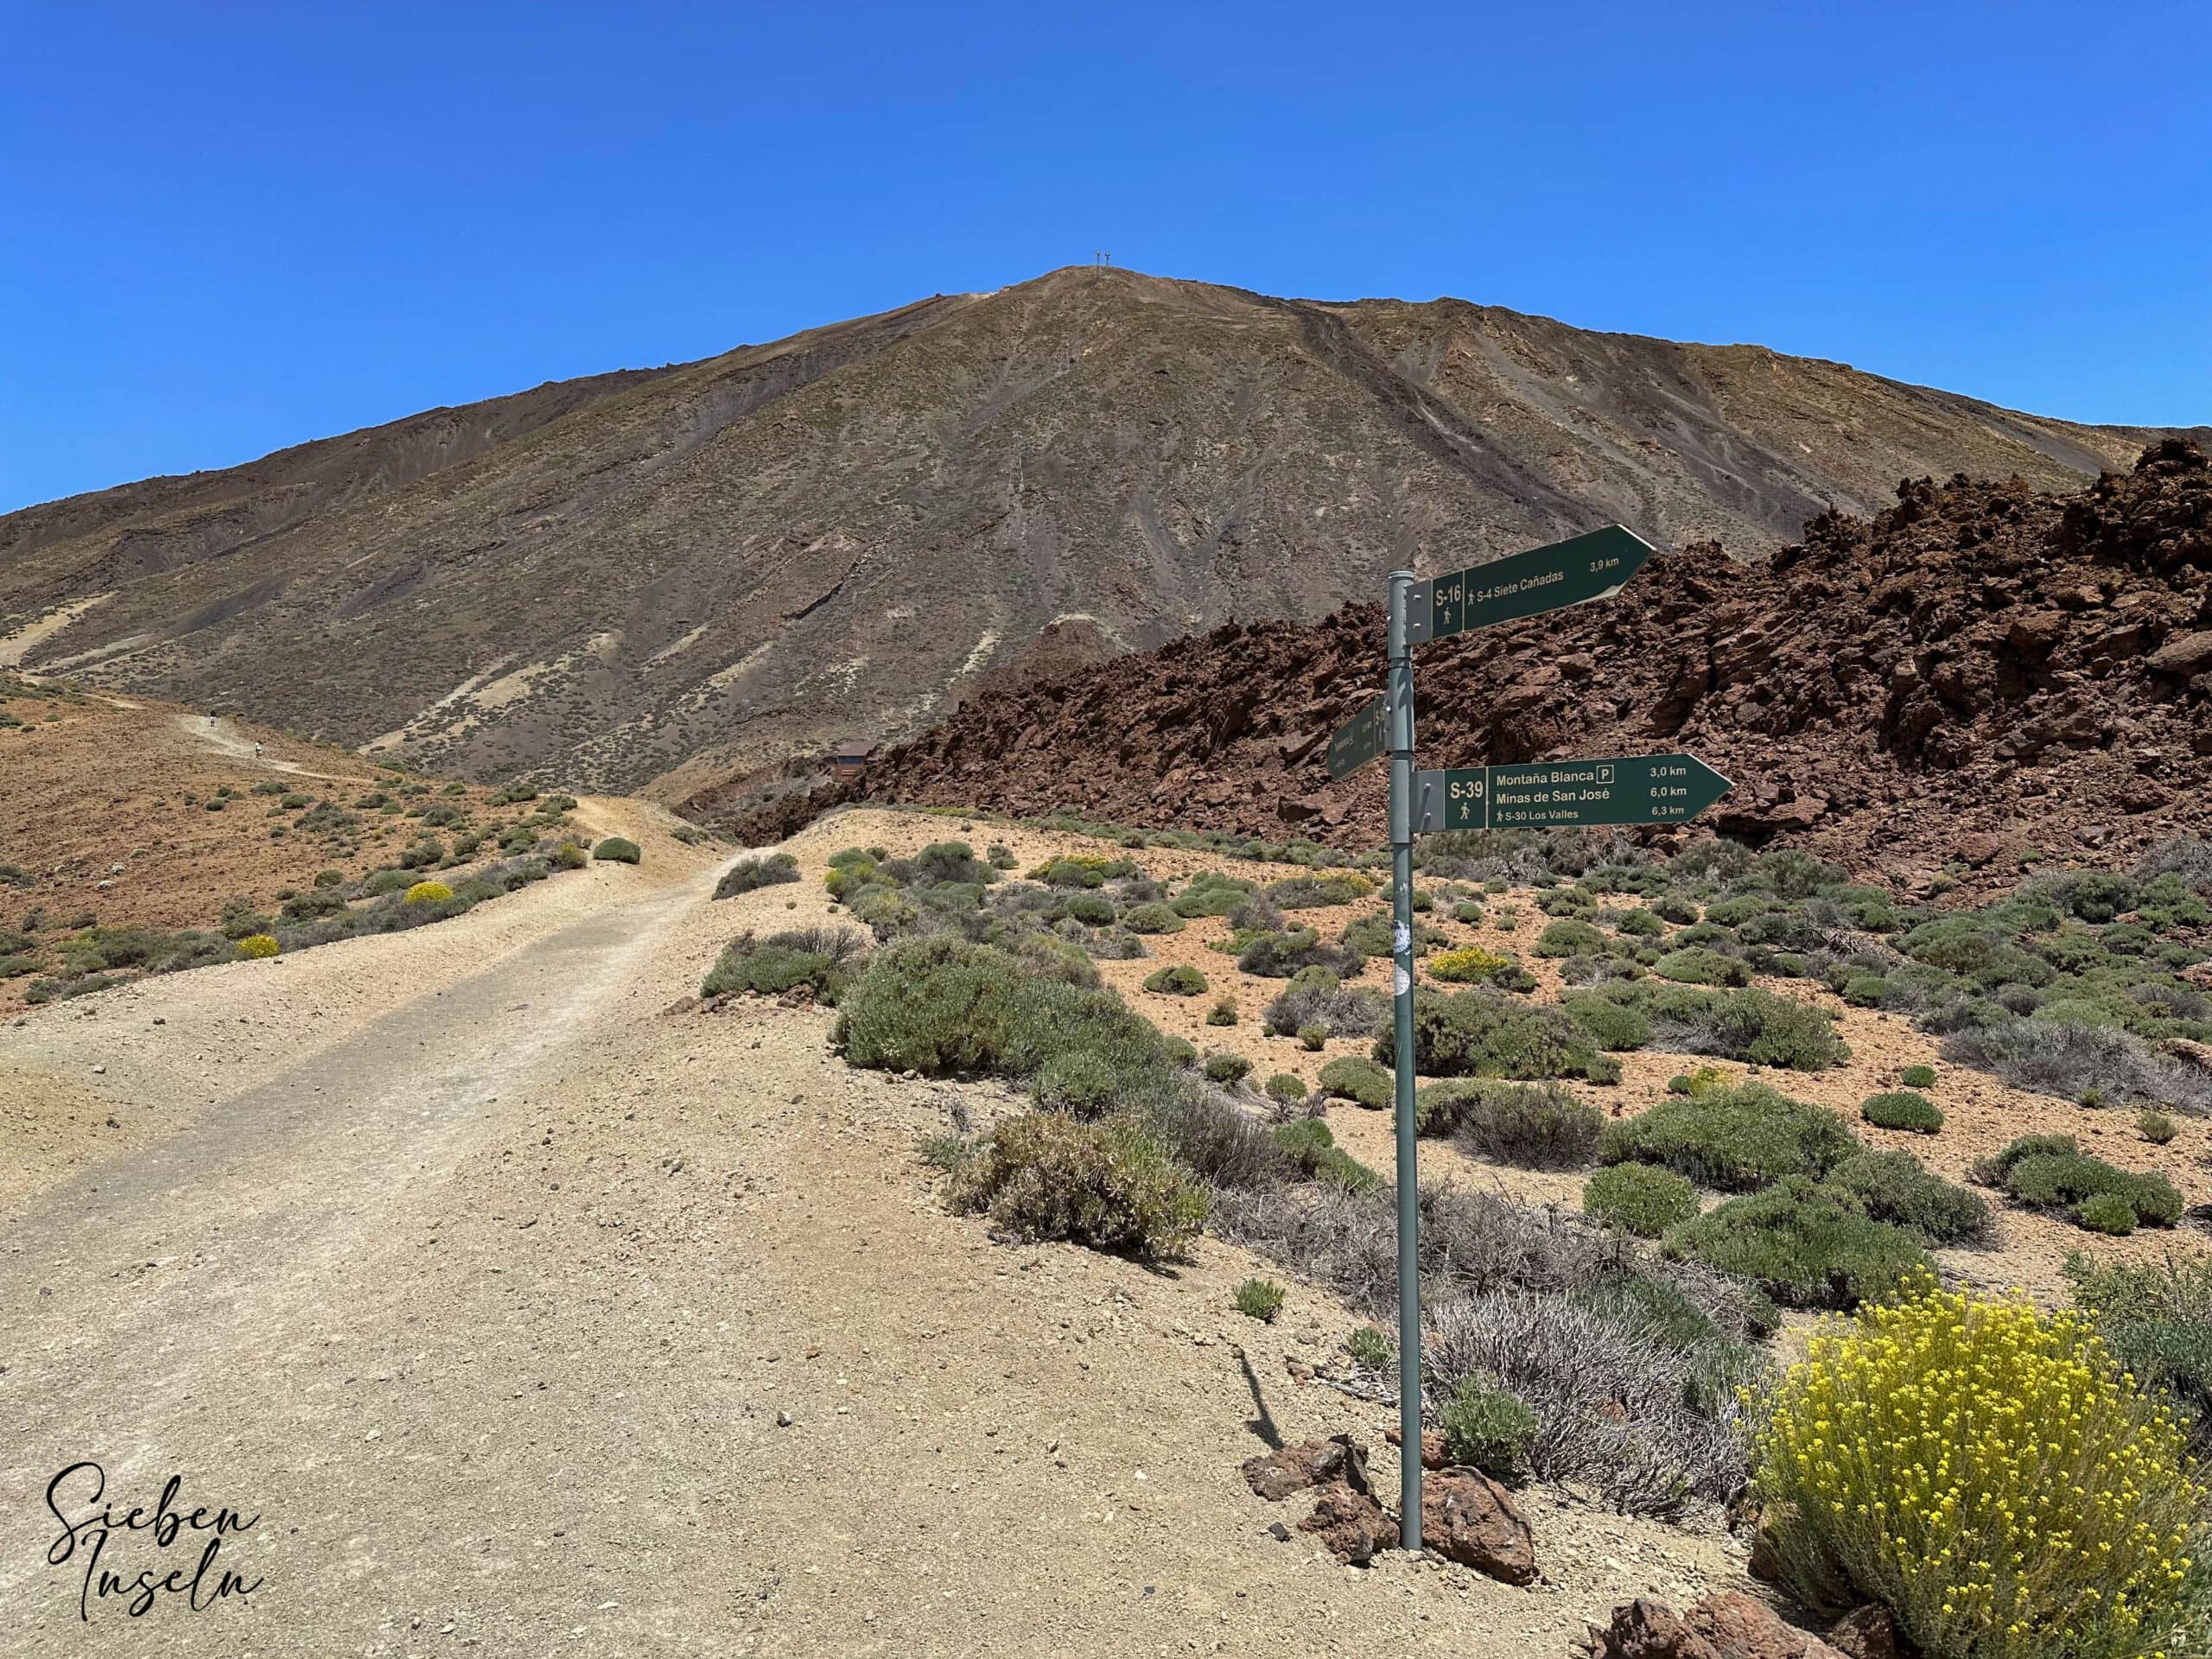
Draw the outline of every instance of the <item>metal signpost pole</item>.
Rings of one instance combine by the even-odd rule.
[[[1402,1448],[1401,1542],[1410,1550],[1421,1548],[1421,1338],[1413,992],[1414,948],[1413,845],[1415,833],[1450,830],[1673,823],[1692,818],[1729,791],[1729,781],[1690,754],[1571,760],[1415,773],[1411,649],[1417,644],[1611,596],[1640,570],[1654,552],[1649,544],[1617,524],[1424,582],[1402,570],[1389,577],[1386,691],[1357,710],[1331,738],[1326,761],[1332,780],[1346,779],[1386,751],[1389,756],[1389,816],[1393,861],[1393,948],[1400,1316],[1398,1344]]]
[[[1414,764],[1412,662],[1408,626],[1408,599],[1415,578],[1410,571],[1399,571],[1389,577],[1388,625],[1388,734],[1390,760],[1389,813],[1393,858],[1396,1147],[1398,1233],[1400,1411],[1402,1441],[1401,1541],[1405,1548],[1421,1548],[1421,1384],[1415,1077],[1413,1046],[1413,867]]]

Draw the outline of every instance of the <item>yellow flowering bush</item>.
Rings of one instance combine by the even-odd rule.
[[[1839,1610],[1871,1600],[1886,1605],[1927,1659],[2136,1659],[2200,1653],[2208,1633],[2206,1576],[2196,1562],[2199,1520],[2206,1497],[2171,1413],[2138,1392],[2081,1314],[2043,1314],[2023,1300],[1941,1291],[1925,1281],[1902,1300],[1828,1325],[1782,1380],[1757,1432],[1755,1488],[1786,1586],[1810,1606]]]
[[[1427,964],[1429,975],[1435,980],[1451,982],[1489,982],[1510,965],[1510,958],[1478,946],[1468,946],[1444,951],[1432,957]]]
[[[403,902],[408,905],[445,902],[453,897],[452,889],[444,883],[432,879],[413,884],[406,889]]]
[[[255,933],[238,939],[234,948],[240,957],[253,959],[273,957],[280,953],[281,947],[278,940],[268,933]]]

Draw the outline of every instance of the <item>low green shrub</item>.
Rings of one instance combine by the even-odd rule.
[[[740,994],[780,995],[804,984],[811,988],[819,1001],[834,1002],[850,978],[852,967],[864,944],[858,935],[840,928],[785,930],[760,939],[749,931],[724,949],[702,984],[702,995]]]
[[[2135,1230],[2136,1217],[2133,1206],[2126,1198],[2113,1191],[2093,1192],[2075,1205],[2071,1213],[2077,1224],[2086,1230],[2114,1236],[2126,1236]]]
[[[1089,926],[1106,926],[1116,920],[1116,909],[1113,900],[1103,893],[1088,890],[1077,890],[1065,894],[1058,907],[1060,914]]]
[[[574,870],[584,868],[589,861],[588,855],[582,847],[573,842],[564,841],[553,849],[546,856],[548,864],[552,868],[563,870]]]
[[[1923,1096],[1915,1092],[1905,1090],[1876,1094],[1862,1103],[1861,1116],[1868,1122],[1883,1128],[1933,1135],[1942,1128],[1943,1114]]]
[[[1414,1011],[1414,1050],[1416,1071],[1427,1077],[1497,1077],[1529,1081],[1573,1077],[1606,1084],[1619,1081],[1619,1064],[1599,1051],[1589,1035],[1567,1014],[1555,1007],[1522,1006],[1486,989],[1443,995],[1417,989]],[[1386,1025],[1375,1043],[1375,1058],[1386,1066],[1395,1063],[1395,1027]]]
[[[1598,1169],[1586,1181],[1582,1195],[1582,1211],[1590,1220],[1640,1238],[1656,1239],[1672,1226],[1696,1216],[1700,1207],[1694,1184],[1669,1169],[1637,1163],[1625,1163]]]
[[[1342,1056],[1326,1062],[1319,1071],[1319,1083],[1321,1094],[1344,1097],[1368,1109],[1389,1110],[1395,1103],[1395,1079],[1391,1072],[1374,1061],[1359,1056]]]
[[[1348,1332],[1344,1344],[1345,1351],[1355,1364],[1366,1370],[1384,1371],[1395,1363],[1396,1351],[1395,1343],[1383,1332],[1373,1325],[1362,1325]]]
[[[1511,1479],[1522,1473],[1528,1452],[1541,1427],[1535,1413],[1515,1394],[1472,1376],[1463,1379],[1439,1414],[1438,1427],[1444,1438],[1447,1457],[1456,1465],[1473,1466],[1499,1479]]]
[[[1488,1089],[1497,1085],[1494,1079],[1452,1078],[1418,1085],[1415,1096],[1416,1134],[1425,1136],[1446,1136],[1456,1132],[1466,1109]]]
[[[1257,1277],[1250,1277],[1241,1282],[1233,1294],[1234,1305],[1239,1313],[1263,1323],[1272,1323],[1281,1313],[1286,1300],[1286,1291],[1278,1282]]]
[[[1265,889],[1266,896],[1283,910],[1294,910],[1332,907],[1357,902],[1371,895],[1375,892],[1374,883],[1351,873],[1333,873],[1324,875],[1300,875],[1277,881]]]
[[[1551,921],[1541,930],[1531,948],[1533,954],[1541,957],[1555,958],[1602,953],[1611,943],[1603,931],[1587,922],[1569,918],[1560,918]]]
[[[1171,908],[1179,917],[1189,918],[1226,916],[1244,902],[1255,888],[1251,882],[1209,872],[1198,874],[1171,902]]]
[[[1745,963],[1702,946],[1693,946],[1668,952],[1653,967],[1652,972],[1663,978],[1678,982],[1712,987],[1740,988],[1750,984],[1751,972]]]
[[[1202,1072],[1208,1081],[1225,1086],[1236,1084],[1245,1078],[1252,1071],[1252,1062],[1243,1056],[1226,1052],[1217,1051],[1206,1054],[1202,1064]]]
[[[1848,1052],[1834,1033],[1832,1017],[1822,1008],[1758,989],[1715,989],[1672,983],[1656,986],[1642,982],[1609,988],[1611,994],[1643,1010],[1653,1023],[1653,1045],[1785,1069],[1816,1071],[1840,1063]]]
[[[1262,931],[1244,939],[1236,959],[1239,970],[1259,977],[1289,978],[1303,969],[1318,967],[1340,974],[1357,973],[1365,960],[1361,952],[1324,942],[1313,928],[1294,928],[1281,931]]]
[[[1556,1087],[1492,1083],[1483,1085],[1459,1106],[1455,1139],[1463,1148],[1500,1162],[1532,1169],[1567,1169],[1588,1164],[1607,1119],[1597,1107]]]
[[[1185,963],[1161,967],[1145,977],[1141,984],[1147,992],[1177,996],[1191,996],[1204,994],[1208,988],[1208,982],[1203,971]]]
[[[1306,1118],[1275,1127],[1271,1136],[1302,1175],[1322,1185],[1356,1193],[1372,1191],[1381,1185],[1381,1178],[1337,1145],[1326,1123],[1318,1118]]]
[[[1031,1082],[1033,1096],[1039,1106],[1087,1121],[1108,1115],[1116,1103],[1119,1078],[1100,1054],[1077,1048],[1052,1056],[1039,1067]]]
[[[1058,1112],[1037,1111],[1009,1120],[993,1131],[982,1152],[954,1177],[949,1198],[957,1211],[985,1212],[1000,1232],[1027,1241],[1065,1240],[1150,1257],[1176,1254],[1194,1240],[1208,1211],[1205,1190],[1165,1149],[1141,1119],[1122,1115],[1089,1123]]]
[[[1122,925],[1132,932],[1147,935],[1160,935],[1179,932],[1188,925],[1186,920],[1166,903],[1150,902],[1132,906],[1122,918]]]
[[[1885,1006],[1894,994],[1894,988],[1888,978],[1872,975],[1853,975],[1846,978],[1839,995],[1847,1005],[1859,1007],[1878,1008]]]
[[[1694,1182],[1723,1190],[1749,1191],[1791,1176],[1821,1177],[1860,1149],[1857,1138],[1839,1115],[1825,1108],[1796,1100],[1763,1084],[1750,1084],[1704,1095],[1667,1095],[1639,1116],[1608,1122],[1599,1139],[1598,1157],[1608,1165],[1634,1161],[1667,1166]]]
[[[1923,1090],[1935,1086],[1937,1081],[1937,1074],[1934,1067],[1923,1064],[1905,1066],[1900,1075],[1900,1080],[1907,1089]]]
[[[1032,970],[1043,976],[1083,988],[1097,988],[1102,982],[1095,963],[1081,945],[1052,934],[1033,933],[1022,935],[1011,945],[1013,954]]]
[[[2102,1262],[2077,1251],[2064,1264],[2078,1306],[2094,1320],[2096,1329],[2117,1357],[2145,1388],[2164,1397],[2174,1405],[2201,1462],[2212,1452],[2212,1259],[2167,1257],[2158,1263]]]
[[[1234,998],[1225,993],[1216,1002],[1206,1015],[1206,1023],[1211,1027],[1235,1027],[1238,1022],[1238,1012]]]
[[[2163,1146],[2170,1143],[2178,1135],[2178,1126],[2171,1116],[2152,1110],[2145,1109],[2139,1113],[2135,1122],[2138,1131],[2144,1140],[2156,1145]]]
[[[2017,1202],[2031,1208],[2066,1212],[2081,1221],[2080,1205],[2093,1197],[2107,1193],[2128,1204],[2137,1225],[2170,1228],[2177,1223],[2184,1208],[2179,1192],[2164,1176],[2129,1173],[2081,1152],[2075,1138],[2067,1135],[2021,1136],[1974,1166],[1974,1179],[2000,1188]],[[2098,1213],[2109,1213],[2109,1205],[2099,1205]]]
[[[1596,992],[1572,992],[1562,997],[1559,1005],[1572,1020],[1602,1049],[1617,1052],[1639,1049],[1649,1042],[1652,1033],[1649,1020],[1641,1010]]]
[[[1801,1179],[1791,1179],[1724,1204],[1668,1231],[1662,1248],[1671,1258],[1693,1260],[1754,1281],[1778,1303],[1799,1307],[1847,1309],[1863,1301],[1890,1297],[1923,1275],[1933,1279],[1934,1265],[1914,1235],[1900,1227],[1874,1219]]]
[[[1986,1243],[1991,1226],[1988,1205],[1980,1196],[1929,1171],[1907,1152],[1864,1151],[1845,1160],[1827,1175],[1821,1190],[1875,1219],[1906,1228],[1932,1247]]]
[[[1323,1041],[1332,1036],[1366,1036],[1376,1029],[1388,1014],[1389,1005],[1378,994],[1364,987],[1344,985],[1336,974],[1324,968],[1310,968],[1294,975],[1288,986],[1268,1003],[1262,1013],[1263,1027],[1272,1035],[1297,1035],[1303,1040],[1309,1029],[1319,1031]]]
[[[1304,1080],[1293,1073],[1274,1073],[1268,1078],[1263,1086],[1263,1091],[1270,1099],[1287,1103],[1306,1100],[1309,1091]]]
[[[1726,1074],[1716,1066],[1703,1065],[1688,1073],[1677,1074],[1669,1078],[1665,1086],[1668,1094],[1682,1096],[1702,1096],[1721,1092],[1732,1086]]]
[[[1172,1068],[1160,1034],[1110,994],[1042,977],[1009,952],[940,935],[899,940],[874,952],[867,967],[838,996],[839,1014],[831,1039],[851,1065],[891,1071],[912,1070],[931,1076],[981,1072],[1027,1078],[1054,1054],[1079,1048],[1098,1053],[1122,1086],[1136,1090],[1154,1084]]]

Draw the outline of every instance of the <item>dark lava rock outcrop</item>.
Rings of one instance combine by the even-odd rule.
[[[1761,569],[1733,563],[1713,543],[1661,553],[1617,599],[1420,647],[1417,658],[1419,756],[1428,767],[1689,749],[1735,781],[1705,824],[1758,844],[1783,838],[1862,869],[1923,869],[1942,861],[2017,869],[2020,856],[2108,860],[2159,836],[2212,826],[2212,467],[2194,443],[2176,438],[2075,493],[2042,493],[2020,482],[1906,480],[1891,507],[1868,518],[1825,512]],[[944,724],[873,764],[857,791],[868,798],[1039,814],[1066,807],[1106,821],[1375,847],[1385,838],[1383,767],[1332,784],[1325,769],[1328,735],[1381,689],[1384,664],[1380,607],[1356,604],[1314,623],[1236,623],[1136,655],[976,697]]]

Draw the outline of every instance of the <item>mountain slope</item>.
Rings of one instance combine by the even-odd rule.
[[[1968,474],[2068,484],[2135,452],[2145,434],[2048,421],[1754,347],[1707,347],[1603,334],[1459,302],[1328,304],[1077,267],[990,295],[945,296],[679,367],[571,382],[302,447],[229,472],[147,482],[0,517],[0,630],[26,665],[213,707],[488,777],[556,770],[570,784],[682,796],[760,774],[829,741],[918,732],[1053,623],[1074,620],[1101,651],[1143,649],[1233,618],[1319,618],[1402,564],[1445,569],[1611,518],[1662,542],[1718,538],[1745,552],[1772,544],[1825,502],[1865,509],[1904,475]]]

